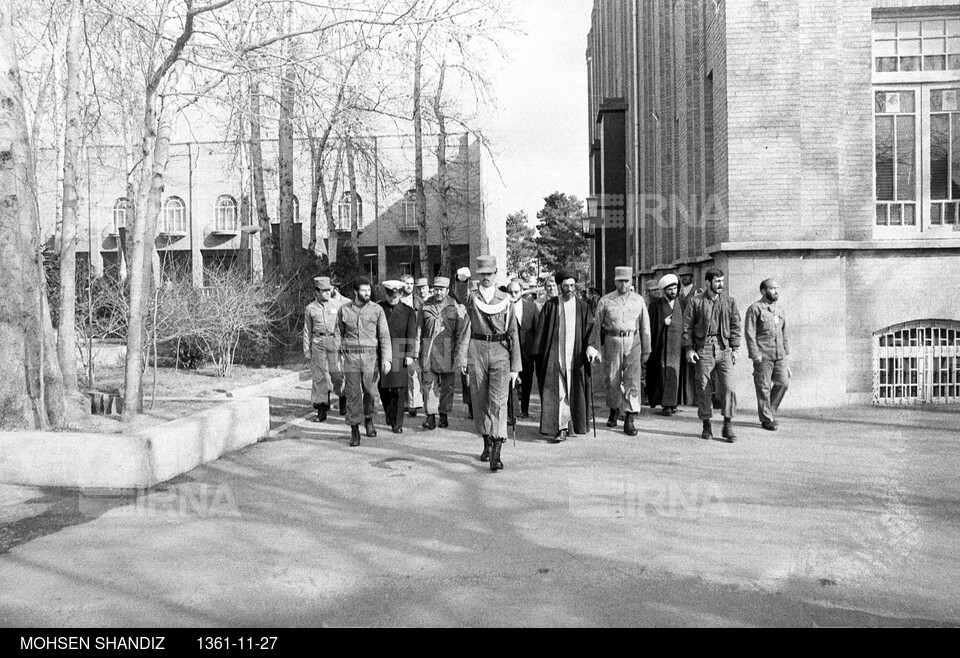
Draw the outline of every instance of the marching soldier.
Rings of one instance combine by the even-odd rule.
[[[615,272],[615,282],[617,290],[603,297],[598,304],[596,320],[603,339],[603,361],[605,368],[607,391],[607,405],[611,412],[606,426],[616,428],[621,410],[625,413],[624,432],[629,436],[637,436],[634,419],[641,410],[641,369],[651,353],[651,333],[648,313],[642,296],[631,290],[632,267],[616,267]]]
[[[438,426],[436,415],[440,415],[439,428],[449,427],[448,415],[453,408],[455,375],[465,365],[469,327],[465,308],[449,296],[450,279],[446,277],[436,277],[433,286],[433,296],[421,309],[417,322],[416,343],[419,354],[426,418],[422,428],[434,431]]]
[[[392,345],[393,361],[389,372],[382,377],[379,384],[379,391],[386,418],[394,434],[403,434],[404,406],[407,394],[408,374],[414,363],[417,350],[415,346],[416,342],[417,313],[409,306],[401,302],[401,294],[404,284],[399,281],[388,281],[383,283],[388,299],[380,304],[386,316]]]
[[[495,256],[478,256],[476,263],[480,284],[477,290],[468,292],[466,306],[471,334],[469,352],[473,362],[470,385],[476,431],[484,438],[484,450],[480,457],[481,461],[489,461],[491,472],[503,469],[501,450],[507,435],[508,408],[507,400],[511,386],[517,386],[522,368],[521,349],[514,305],[509,295],[499,291],[494,282],[497,271],[497,262]],[[467,269],[462,276],[470,277]]]
[[[778,410],[789,386],[790,372],[787,361],[790,352],[785,313],[779,304],[779,285],[774,279],[766,279],[760,285],[762,299],[750,306],[746,312],[745,331],[749,356],[754,364],[754,378],[758,404],[758,413],[763,429],[774,432],[779,428],[774,415]]]
[[[382,307],[370,302],[371,286],[369,279],[359,276],[353,283],[355,298],[353,302],[342,306],[339,311],[336,327],[336,336],[343,368],[347,402],[346,419],[351,428],[351,447],[360,446],[359,423],[364,422],[367,437],[377,437],[373,422],[374,400],[380,375],[386,376],[391,369],[392,350],[387,319]]]
[[[317,412],[316,422],[325,422],[329,409],[329,395],[332,388],[340,398],[342,407],[345,402],[343,395],[343,375],[339,365],[339,357],[335,342],[335,331],[338,311],[342,303],[331,299],[333,287],[328,277],[319,277],[314,279],[316,299],[307,306],[305,311],[303,337],[303,350],[305,358],[310,359],[312,384],[311,400]]]

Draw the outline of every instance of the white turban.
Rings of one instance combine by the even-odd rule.
[[[673,274],[667,274],[661,278],[659,282],[659,286],[661,290],[664,290],[671,285],[679,285],[679,280],[677,276]]]

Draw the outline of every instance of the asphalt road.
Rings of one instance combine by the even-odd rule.
[[[347,447],[348,431],[339,415],[322,425],[307,421],[309,391],[304,384],[273,399],[274,437],[145,493],[0,488],[0,624],[7,626],[634,626],[916,626],[956,625],[960,620],[960,480],[960,415],[946,411],[863,408],[788,415],[776,435],[763,431],[744,410],[737,444],[703,443],[693,408],[673,418],[643,417],[635,439],[598,425],[598,437],[576,437],[558,446],[538,438],[534,420],[522,421],[517,442],[504,445],[505,470],[494,475],[476,458],[481,446],[458,403],[450,430],[422,431],[414,418],[401,437],[384,430],[355,449]]]

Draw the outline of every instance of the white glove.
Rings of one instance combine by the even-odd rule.
[[[465,282],[471,278],[471,270],[467,267],[462,267],[457,272],[457,277],[458,281]]]
[[[586,352],[588,362],[592,363],[594,360],[599,359],[600,355],[599,351],[592,346],[588,346]]]

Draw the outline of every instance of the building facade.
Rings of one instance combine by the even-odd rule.
[[[596,227],[598,272],[608,279],[613,259],[635,265],[641,284],[687,264],[694,266],[699,281],[710,266],[721,267],[742,310],[758,298],[761,280],[777,278],[790,323],[793,379],[789,400],[794,404],[960,402],[960,307],[951,294],[960,284],[960,8],[950,0],[597,0],[587,53],[590,93],[592,194],[601,201]],[[741,397],[753,390],[749,364],[736,368]]]
[[[162,272],[167,276],[189,276],[195,285],[204,286],[205,274],[215,268],[242,267],[258,274],[261,270],[260,237],[255,231],[243,230],[253,224],[250,173],[241,148],[226,142],[188,142],[173,144],[166,172],[155,244]],[[359,251],[360,263],[376,282],[408,273],[421,277],[416,222],[416,199],[407,191],[414,186],[410,154],[400,140],[389,140],[375,161],[358,164],[357,191],[360,220]],[[452,272],[488,252],[506,261],[505,217],[500,204],[502,185],[477,141],[462,135],[448,151],[449,236]],[[121,146],[92,146],[82,151],[77,258],[89,259],[95,273],[120,266],[120,235],[127,220],[126,172],[132,169]],[[308,144],[296,141],[294,157],[294,237],[306,250],[311,243],[311,158]],[[59,199],[57,192],[59,167],[55,151],[43,151],[37,165],[40,213],[45,234],[54,240]],[[432,271],[425,274],[431,279],[440,272],[441,223],[435,177],[426,180],[428,241]],[[264,173],[268,210],[273,221],[277,222],[279,196],[276,167],[276,140],[263,141]],[[340,182],[333,210],[338,241],[350,238],[350,191],[346,179]],[[328,253],[331,241],[321,202],[318,212],[317,253]],[[274,238],[279,239],[278,224],[274,224]]]

